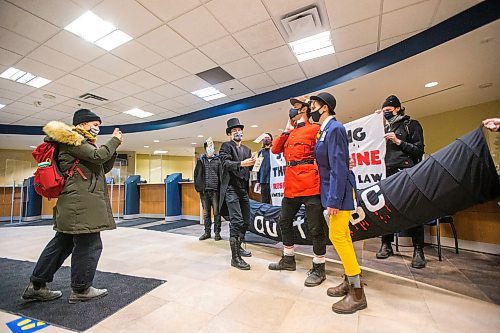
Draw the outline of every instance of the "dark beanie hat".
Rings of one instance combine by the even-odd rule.
[[[74,113],[73,120],[73,125],[76,126],[79,124],[87,122],[96,121],[102,122],[100,117],[91,111],[87,109],[79,109]]]
[[[387,98],[383,104],[382,108],[389,106],[395,107],[393,108],[401,107],[401,105],[400,100],[394,95],[392,95],[388,97]]]

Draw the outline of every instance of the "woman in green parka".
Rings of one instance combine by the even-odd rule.
[[[122,142],[122,134],[118,128],[114,130],[112,138],[99,148],[95,142],[102,121],[99,116],[87,109],[80,109],[75,112],[72,127],[57,121],[49,122],[43,129],[46,134],[45,141],[58,143],[58,165],[63,174],[78,161],[73,174],[67,178],[54,210],[54,228],[56,234],[43,251],[30,278],[30,282],[23,295],[24,299],[44,301],[52,300],[62,296],[62,291],[51,291],[46,284],[52,282],[54,274],[61,266],[67,257],[72,253],[71,268],[71,284],[72,290],[68,303],[75,303],[107,296],[107,290],[91,287],[102,249],[100,231],[116,229],[106,185],[105,174],[112,169],[116,155],[116,150]]]

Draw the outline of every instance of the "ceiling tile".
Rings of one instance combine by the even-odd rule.
[[[88,62],[106,53],[104,50],[85,40],[67,31],[63,30],[57,34],[46,42],[45,45],[51,48],[66,54],[84,62]]]
[[[380,41],[380,49],[383,49],[393,45],[402,41],[416,34],[422,31],[420,30],[418,31],[413,32],[406,34],[405,34],[387,39]]]
[[[18,93],[24,96],[34,91],[36,88],[23,84],[19,83],[9,80],[1,78],[0,79],[0,89],[3,89]],[[6,96],[4,97],[8,97],[10,96]]]
[[[283,46],[267,51],[254,55],[254,58],[257,62],[263,68],[267,71],[297,63],[296,57],[292,53],[287,45],[283,45]]]
[[[17,122],[11,123],[16,125],[35,126],[42,126],[46,124],[47,124],[47,120],[36,118],[33,116],[29,116]]]
[[[46,64],[51,66],[65,71],[70,72],[84,64],[82,62],[64,54],[42,45],[27,56],[32,59]]]
[[[264,3],[271,14],[271,15],[276,17],[285,15],[295,11],[301,8],[309,6],[312,4],[311,0],[263,0],[263,4]],[[329,1],[331,0],[326,0]]]
[[[5,80],[0,80],[0,97],[1,99],[16,100],[27,94],[28,93],[23,92],[13,91],[8,89],[2,88],[3,82]]]
[[[202,101],[204,100],[192,94],[188,93],[189,94],[182,95],[174,98],[172,99],[184,105],[188,106],[200,103],[204,102]]]
[[[227,36],[218,40],[200,47],[199,49],[205,54],[220,65],[243,58],[248,56],[248,54],[231,36]]]
[[[36,117],[39,119],[42,119],[46,121],[46,122],[54,120],[59,120],[68,117],[67,113],[51,109],[46,109],[44,110],[36,113]],[[23,124],[25,124],[24,122],[23,120]]]
[[[233,34],[236,39],[245,49],[248,53],[253,54],[259,53],[282,45],[285,43],[282,37],[277,29],[274,24],[272,20],[269,20]]]
[[[379,17],[375,17],[370,19],[346,26],[338,29],[332,30],[332,41],[336,52],[339,52],[371,43],[377,42],[378,36]]]
[[[177,55],[185,52],[193,48],[193,46],[178,34],[169,27],[164,25],[140,37],[138,41],[152,50],[158,53],[167,59]]]
[[[2,109],[6,109],[5,111],[10,113],[23,115],[27,116],[36,112],[38,112],[43,109],[39,107],[37,107],[33,104],[30,103],[30,104],[22,102],[17,101]]]
[[[104,85],[118,79],[118,77],[103,71],[91,65],[87,64],[71,72],[75,75],[101,85]]]
[[[136,0],[164,21],[167,22],[179,16],[188,12],[201,5],[200,0],[181,0],[183,1],[175,0]]]
[[[98,3],[102,1],[103,0],[70,0],[75,3],[82,8],[87,10],[91,9],[97,5]]]
[[[192,74],[196,74],[212,68],[217,67],[217,64],[198,50],[199,49],[195,49],[182,54],[177,56],[170,59],[173,63],[179,66]]]
[[[338,61],[340,66],[343,66],[353,62],[374,53],[377,51],[377,42],[372,44],[366,45],[361,47],[341,52],[336,53]]]
[[[65,96],[49,90],[46,90],[44,85],[44,89],[36,89],[35,91],[19,100],[29,104],[32,104],[36,102],[41,102],[41,106],[45,108],[54,106],[55,105],[67,101],[70,97]],[[46,95],[51,95],[55,98],[47,98]]]
[[[126,94],[104,86],[103,87],[99,87],[91,90],[88,92],[98,96],[103,97],[107,99],[111,102],[114,101],[119,100],[127,96]]]
[[[169,83],[166,84],[158,87],[156,87],[151,90],[167,98],[171,98],[176,97],[182,95],[186,93],[186,91],[175,86]]]
[[[269,86],[260,88],[254,89],[255,94],[260,94],[265,93],[270,91],[275,90],[280,88],[280,85],[273,85]]]
[[[141,107],[142,110],[153,113],[155,115],[166,114],[164,113],[176,114],[167,109],[153,104],[148,104],[150,105],[145,105]],[[160,119],[162,119],[161,117]]]
[[[249,91],[248,88],[241,83],[237,80],[233,80],[225,82],[214,85],[215,88],[226,95],[229,96],[240,94]]]
[[[233,95],[231,95],[231,97],[234,101],[249,97],[255,95],[251,90],[245,92]]]
[[[170,82],[189,75],[189,73],[181,68],[174,64],[169,61],[165,61],[147,69],[147,71],[165,80]]]
[[[424,0],[384,0],[383,5],[383,13],[386,13],[392,11],[409,6],[410,6],[419,2],[426,1]]]
[[[0,24],[1,26],[14,32],[29,38],[38,42],[43,42],[53,35],[58,31],[57,27],[33,15],[28,12],[13,5],[5,1],[0,1],[0,13],[2,13]]]
[[[166,99],[167,98],[163,96],[156,93],[152,91],[145,91],[134,95],[134,97],[138,98],[149,103],[155,103],[160,102]]]
[[[313,77],[330,71],[335,69],[339,67],[337,58],[335,54],[331,54],[325,56],[305,61],[299,63],[305,73],[309,77]]]
[[[101,106],[102,107],[97,107],[92,110],[94,112],[102,118],[105,117],[109,117],[118,115],[120,112],[115,111],[105,107]]]
[[[165,59],[141,44],[133,40],[126,43],[111,51],[114,54],[140,68],[145,68],[151,66],[164,60]]]
[[[282,83],[299,80],[304,79],[305,79],[305,75],[303,74],[302,70],[298,64],[293,65],[273,70],[268,72],[269,75],[278,83]]]
[[[234,101],[229,97],[224,97],[220,98],[217,99],[207,102],[211,105],[207,106],[208,107],[212,106],[225,104]],[[194,105],[197,106],[199,105]]]
[[[37,1],[29,0],[11,0],[12,3],[41,18],[46,20],[59,27],[63,28],[81,15],[83,14],[83,9],[70,1],[50,0]]]
[[[11,66],[20,59],[22,58],[22,56],[16,53],[3,49],[0,48],[0,64],[9,67]]]
[[[61,84],[56,82],[52,82],[43,87],[43,89],[49,91],[49,92],[58,94],[71,98],[75,98],[81,95],[81,91]]]
[[[481,2],[481,0],[463,0],[459,1],[442,1],[440,2],[434,19],[432,23],[433,25],[441,22],[469,8]]]
[[[184,107],[184,105],[172,99],[171,99],[156,103],[159,106],[165,108],[174,112],[179,113],[180,108]]]
[[[236,78],[241,78],[257,74],[263,72],[263,69],[251,58],[250,57],[239,60],[221,66],[224,70]]]
[[[127,97],[118,101],[118,102],[128,106],[131,108],[139,108],[143,106],[148,104],[148,103],[144,101],[137,98],[132,97],[128,96],[130,97]]]
[[[240,80],[244,85],[250,89],[255,91],[257,89],[269,86],[275,85],[275,82],[266,73],[262,73],[260,74],[259,74],[244,78],[240,79]]]
[[[56,82],[60,84],[65,85],[78,90],[84,93],[89,91],[98,87],[98,84],[92,82],[78,77],[71,74],[69,74],[57,80]]]
[[[4,110],[5,108],[1,110],[0,111],[0,124],[11,124],[16,122],[26,117],[25,115],[13,114],[8,112]]]
[[[4,48],[19,54],[25,55],[38,46],[38,43],[31,40],[22,36],[0,27],[0,45]]]
[[[206,8],[202,7],[198,7],[190,12],[179,17],[169,22],[168,25],[190,42],[196,46],[199,46],[217,39],[228,34],[221,24],[210,14]]]
[[[209,2],[206,6],[217,19],[228,31],[233,32],[243,29],[266,20],[270,18],[265,7],[260,0],[240,0],[236,1],[232,0],[214,0]]]
[[[126,77],[124,78],[127,80],[144,88],[149,89],[159,86],[165,83],[163,80],[145,71],[140,71],[138,72],[133,74]]]
[[[47,79],[54,80],[60,77],[65,74],[65,72],[32,59],[24,58],[18,62],[15,66],[19,69],[34,74],[34,75],[43,77]]]
[[[332,29],[336,29],[375,16],[379,17],[380,9],[381,0],[359,0],[355,1],[335,0],[330,0],[325,2],[327,11]]]
[[[197,91],[198,90],[205,88],[210,87],[209,83],[194,75],[192,75],[172,82],[175,85],[189,92]]]
[[[429,26],[439,0],[429,0],[424,2],[388,13],[382,16],[382,23],[380,39],[386,39],[397,36],[414,31],[428,28]]]
[[[106,86],[113,89],[124,93],[128,95],[132,95],[140,92],[144,90],[144,88],[130,82],[124,79],[120,79],[109,84]]]
[[[103,56],[91,62],[92,65],[102,70],[112,74],[120,76],[124,76],[130,74],[139,70],[139,68],[111,54],[108,53]]]
[[[135,38],[152,29],[162,24],[162,22],[137,2],[133,0],[105,0],[91,10],[97,15],[106,21],[111,22],[119,29]]]

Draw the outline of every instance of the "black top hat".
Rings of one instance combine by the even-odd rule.
[[[325,92],[322,92],[318,94],[318,95],[310,97],[310,100],[315,100],[320,101],[327,105],[330,109],[330,113],[334,115],[336,113],[334,112],[336,105],[336,100],[334,96],[329,93]]]
[[[227,121],[227,123],[226,134],[229,135],[232,129],[235,128],[241,128],[242,130],[244,129],[244,125],[240,124],[240,122],[238,118],[232,118]]]

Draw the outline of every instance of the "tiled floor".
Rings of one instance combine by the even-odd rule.
[[[294,272],[272,272],[267,269],[267,264],[279,256],[280,250],[272,247],[251,244],[247,246],[254,254],[248,261],[253,268],[249,271],[240,271],[231,267],[227,241],[216,242],[212,240],[201,242],[194,237],[181,234],[194,226],[166,232],[159,232],[134,228],[124,228],[102,233],[104,249],[99,265],[99,270],[168,280],[167,282],[92,328],[87,332],[265,332],[478,332],[496,332],[500,326],[500,306],[405,278],[399,272],[396,276],[368,269],[363,272],[369,308],[352,315],[337,315],[331,311],[331,305],[335,299],[326,296],[326,288],[341,282],[342,267],[333,261],[327,263],[328,280],[320,286],[313,288],[304,287],[303,283],[310,265],[310,257],[298,256],[298,269]],[[36,261],[37,256],[54,233],[49,226],[29,227],[21,228],[5,228],[0,231],[0,256],[9,258]],[[17,317],[0,311],[0,332],[7,330],[4,323]],[[63,332],[62,328],[50,327],[40,332]],[[470,278],[477,279],[479,284],[482,277],[471,274]],[[406,265],[406,258],[400,258],[400,265]],[[498,273],[498,268],[492,267],[492,273]]]

